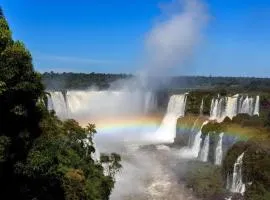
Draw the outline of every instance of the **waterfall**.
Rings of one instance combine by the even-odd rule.
[[[230,191],[234,193],[241,193],[243,195],[245,191],[245,185],[242,180],[242,169],[244,153],[242,153],[237,159],[234,165],[233,173],[233,177]]]
[[[155,141],[160,142],[173,143],[176,136],[176,127],[178,118],[182,117],[185,113],[186,101],[186,94],[182,94],[184,95],[173,95],[170,97],[167,109],[167,113],[163,119],[161,124],[157,131],[152,136]]]
[[[201,146],[202,138],[201,139],[202,132],[202,128],[207,124],[208,124],[209,121],[204,121],[200,129],[197,133],[194,138],[194,140],[191,147],[185,147],[180,150],[180,153],[181,157],[188,158],[198,158]]]
[[[202,129],[207,123],[208,125],[208,121],[207,121],[203,122],[203,123],[199,131],[195,136],[192,148],[191,149],[192,154],[197,158],[199,154],[202,140],[201,137],[202,133]]]
[[[202,99],[200,107],[200,115],[203,115],[204,103],[204,99]]]
[[[240,95],[237,95],[239,94],[235,95],[231,97],[227,97],[226,108],[224,119],[227,116],[231,119],[235,116],[237,115],[237,110],[238,100],[238,96]]]
[[[47,96],[47,109],[50,111],[54,110],[53,100],[52,99],[50,94],[45,95]]]
[[[152,92],[148,92],[145,94],[144,105],[144,113],[149,113],[147,112],[152,111],[156,108],[157,104],[155,96]]]
[[[246,114],[250,113],[250,101],[248,96],[246,96],[246,97],[243,101],[241,107],[240,113],[246,113]]]
[[[204,142],[200,153],[199,160],[200,160],[204,162],[207,162],[208,160],[209,148],[210,142],[210,138],[209,134],[205,137]]]
[[[218,113],[218,108],[219,100],[217,99],[212,99],[211,105],[210,118],[212,120],[213,120],[217,119]]]
[[[251,117],[253,115],[255,106],[254,102],[254,98],[250,97],[252,98],[249,98],[249,109],[248,113]]]
[[[254,99],[255,98],[246,96],[245,99],[242,95],[236,94],[236,95],[229,97],[225,97],[213,98],[211,102],[210,118],[208,119],[212,120],[216,120],[217,122],[221,122],[226,118],[224,117],[228,117],[231,119],[237,115],[237,114],[242,113],[248,114],[252,116],[253,115],[259,115],[259,96],[256,97],[256,101],[254,104]]]
[[[237,105],[238,109],[237,107],[237,113],[241,113],[241,108],[244,100],[244,96],[243,98],[242,94],[238,100],[238,107]]]
[[[256,96],[256,99],[254,111],[253,115],[258,115],[259,117],[259,113],[260,101],[260,96]]]
[[[68,110],[67,103],[62,92],[56,91],[58,92],[50,92],[50,98],[48,98],[48,109],[51,110],[53,109],[58,117],[62,119],[64,119],[68,118]]]
[[[222,96],[222,98],[213,99],[212,102],[210,114],[210,120],[213,120],[222,121],[223,119],[225,109],[224,108],[225,100]]]
[[[91,139],[91,136],[89,135],[88,134],[87,138],[86,138],[82,140],[78,140],[80,141],[84,142],[83,143],[84,148],[89,148],[87,147],[93,146],[95,148],[95,152],[91,152],[91,157],[95,162],[99,162],[100,160],[100,153],[98,149],[94,140],[94,138]],[[92,143],[91,141],[92,139]]]
[[[194,140],[194,136],[196,132],[195,133],[196,129],[197,123],[199,120],[199,116],[195,121],[191,129],[191,133],[189,137],[188,146],[191,148],[193,144]]]
[[[153,110],[156,106],[156,102],[155,95],[151,92],[135,90],[136,91],[106,91],[74,90],[70,90],[66,92],[65,98],[62,92],[54,91],[56,92],[50,92],[50,98],[48,98],[49,103],[48,109],[54,109],[57,115],[62,119],[69,117],[73,118],[79,121],[87,117],[91,118],[95,117],[96,118],[110,116],[110,117],[119,116],[123,116],[141,114],[146,113]]]
[[[215,154],[215,164],[217,165],[221,165],[222,161],[223,152],[222,148],[223,138],[224,133],[220,133],[219,138],[219,140],[216,147]]]
[[[99,162],[100,160],[100,153],[98,149],[94,140],[94,138],[92,139],[93,143],[93,147],[95,148],[95,152],[91,153],[91,156],[94,161]]]

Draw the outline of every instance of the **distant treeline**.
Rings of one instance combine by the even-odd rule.
[[[248,91],[270,91],[270,78],[241,77],[232,77],[192,76],[175,76],[170,78],[160,78],[163,80],[165,89],[171,89],[175,90],[183,88],[198,89],[220,89],[224,88],[225,90]],[[127,79],[133,77],[133,75],[127,74],[115,74],[93,73],[85,74],[87,73],[63,73],[47,72],[42,75],[42,80],[45,85],[47,89],[56,90],[79,89],[85,89],[91,87],[96,87],[99,89],[107,89],[112,82],[123,79]]]
[[[42,80],[47,89],[52,90],[57,90],[78,89],[85,89],[91,87],[96,87],[99,89],[106,89],[110,86],[110,82],[111,83],[118,80],[125,79],[132,77],[132,75],[122,74],[115,74],[95,73],[91,73],[87,74],[83,73],[64,73],[46,72],[42,74]]]

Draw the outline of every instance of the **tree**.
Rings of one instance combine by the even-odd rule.
[[[36,103],[44,91],[44,88],[41,82],[41,76],[33,70],[31,54],[26,49],[22,42],[12,40],[10,29],[1,9],[0,14],[0,103],[1,107],[0,112],[0,136],[6,141],[8,141],[8,146],[5,145],[5,157],[4,162],[1,163],[1,169],[2,171],[0,179],[1,185],[1,189],[7,193],[19,189],[17,184],[18,180],[14,172],[14,167],[17,162],[25,159],[32,144],[34,139],[40,135],[39,122],[42,116],[43,111]],[[9,179],[9,183],[5,181]]]
[[[46,199],[55,200],[69,199],[88,200],[107,200],[114,185],[114,174],[121,167],[120,163],[120,156],[116,154],[108,155],[109,158],[108,163],[110,167],[108,175],[104,174],[104,169],[100,163],[93,160],[90,153],[95,151],[93,144],[92,137],[87,136],[96,133],[95,126],[91,124],[85,129],[80,126],[79,123],[72,119],[62,122],[56,117],[54,112],[47,111],[45,103],[42,99],[46,97],[44,87],[41,81],[41,76],[33,68],[31,55],[22,42],[12,40],[10,29],[1,9],[0,10],[0,117],[0,188],[1,198],[26,200],[31,199],[41,200]],[[86,139],[89,141],[89,145],[83,144]]]

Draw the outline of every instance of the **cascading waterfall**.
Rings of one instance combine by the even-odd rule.
[[[223,141],[223,137],[224,133],[220,133],[218,142],[216,147],[215,154],[215,165],[221,165],[222,161],[223,153],[222,145]]]
[[[255,107],[254,100],[254,98],[249,98],[249,109],[248,113],[251,117],[253,115]]]
[[[191,133],[189,137],[188,146],[191,148],[193,146],[194,140],[194,135],[196,134],[195,130],[196,131],[197,124],[200,118],[198,117],[195,121],[191,129]]]
[[[191,149],[191,151],[194,156],[195,157],[197,158],[199,154],[202,140],[201,136],[202,134],[202,128],[207,124],[208,124],[209,121],[205,121],[205,123],[204,121],[199,131],[196,135],[194,139],[194,141],[193,145]]]
[[[91,152],[91,157],[95,162],[99,162],[100,160],[100,153],[98,149],[94,140],[94,137],[92,140],[91,137],[92,136],[88,135],[87,138],[86,138],[82,140],[84,148],[88,148],[89,146],[93,146],[95,150],[95,152]]]
[[[180,153],[181,157],[190,158],[198,158],[201,146],[202,138],[201,139],[202,133],[202,128],[207,124],[208,124],[209,121],[204,121],[200,129],[197,133],[194,138],[194,140],[191,147],[185,147],[181,149]]]
[[[259,113],[260,101],[260,96],[256,96],[256,99],[254,111],[253,115],[258,115],[259,117]]]
[[[255,98],[246,96],[245,99],[242,95],[236,94],[236,95],[229,97],[223,97],[213,98],[211,104],[210,116],[209,120],[216,120],[217,122],[221,122],[227,117],[231,118],[231,119],[237,115],[237,114],[242,113],[248,114],[252,116],[253,115],[259,115],[259,96],[256,97],[256,101],[254,104],[254,99]]]
[[[238,102],[236,103],[238,103],[237,108],[237,113],[240,113],[241,112],[241,108],[244,100],[244,98],[241,94],[240,98],[238,98]]]
[[[225,118],[227,116],[231,119],[235,116],[237,115],[237,109],[238,97],[239,95],[237,94],[231,97],[227,97],[226,105],[225,116],[222,116]]]
[[[214,120],[217,119],[218,112],[218,108],[219,100],[217,99],[212,99],[211,104],[210,119],[210,120]]]
[[[75,116],[79,114],[82,115],[109,116],[135,114],[141,114],[146,112],[152,109],[155,104],[153,94],[149,92],[135,91],[75,91],[68,91],[67,94],[68,104],[71,114]]]
[[[45,95],[47,96],[47,109],[50,111],[54,110],[53,100],[52,99],[50,94]]]
[[[242,180],[242,169],[244,153],[242,153],[237,159],[234,165],[233,174],[232,182],[230,191],[234,193],[241,193],[243,195],[245,191],[245,185]]]
[[[145,94],[144,107],[144,113],[148,113],[149,111],[153,111],[155,109],[157,104],[156,99],[153,93],[152,92],[148,92]]]
[[[204,103],[204,99],[202,99],[200,107],[200,115],[203,115]]]
[[[253,114],[253,100],[252,96],[250,99],[247,95],[245,99],[244,99],[242,104],[241,107],[240,113],[243,113],[251,115]]]
[[[48,109],[50,110],[54,110],[59,118],[64,119],[68,118],[68,110],[67,103],[62,92],[56,91],[54,92],[49,92],[50,94],[48,100]]]
[[[167,109],[167,113],[163,119],[161,124],[158,130],[154,133],[152,137],[155,141],[160,142],[173,143],[176,136],[176,126],[178,118],[182,117],[185,113],[186,101],[186,94],[182,94],[184,95],[173,95],[170,97]]]
[[[204,142],[200,153],[199,160],[201,160],[203,162],[207,162],[208,160],[209,148],[210,142],[210,138],[209,134],[205,137]]]
[[[222,97],[223,98],[219,98],[212,100],[212,103],[211,108],[212,108],[210,112],[210,120],[214,120],[221,121],[223,120],[224,112],[225,99]]]
[[[98,149],[94,140],[93,141],[93,147],[95,148],[95,152],[91,154],[92,159],[97,162],[101,161],[100,160],[100,153]]]
[[[63,93],[58,91],[50,92],[50,98],[48,98],[48,109],[54,109],[57,115],[62,119],[69,117],[73,118],[77,120],[84,119],[86,116],[91,118],[92,117],[117,116],[121,115],[140,114],[146,113],[153,110],[156,105],[156,100],[154,94],[151,92],[139,91],[79,91],[71,90],[66,92],[66,96],[64,97]]]

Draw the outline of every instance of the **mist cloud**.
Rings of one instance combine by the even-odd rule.
[[[145,42],[145,46],[147,59],[147,67],[150,72],[162,70],[170,68],[181,65],[192,53],[195,47],[201,39],[203,28],[205,27],[208,18],[205,6],[201,2],[197,0],[177,0],[168,6],[175,9],[170,11],[165,14],[163,9],[164,18],[155,24],[147,35]]]

